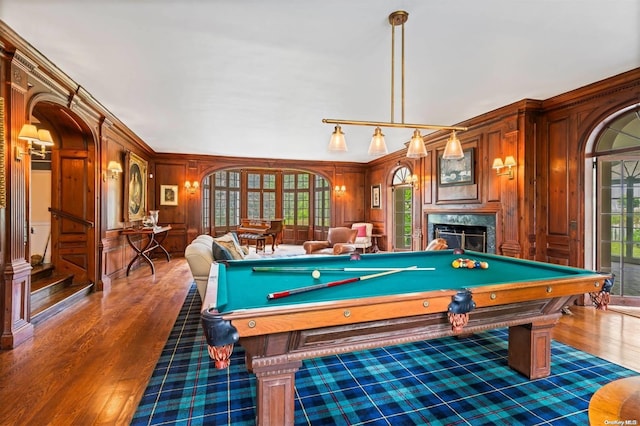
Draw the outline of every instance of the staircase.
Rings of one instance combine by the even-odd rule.
[[[42,264],[34,266],[31,272],[31,324],[37,324],[49,318],[81,300],[91,292],[93,287],[93,283],[79,284],[73,284],[73,274],[67,274],[57,273],[52,264]]]

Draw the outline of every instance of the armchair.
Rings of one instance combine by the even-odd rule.
[[[346,227],[335,227],[328,230],[327,240],[323,241],[314,240],[304,242],[303,247],[306,254],[336,254],[350,253],[356,250],[354,242],[356,238],[357,231]]]
[[[351,228],[358,231],[354,244],[356,248],[361,249],[364,254],[368,248],[372,246],[372,239],[373,223],[358,222],[360,223],[353,223]]]

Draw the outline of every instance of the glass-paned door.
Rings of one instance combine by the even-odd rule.
[[[394,242],[394,251],[408,251],[412,249],[412,222],[413,218],[412,214],[413,196],[413,192],[411,186],[397,186],[393,188],[393,204],[394,210],[393,214]]]
[[[411,172],[408,167],[403,166],[396,170],[393,176],[392,182],[393,196],[393,234],[392,238],[393,244],[394,251],[407,251],[412,250],[413,212],[413,193],[412,186],[408,183],[410,180]]]
[[[283,216],[286,227],[285,236],[285,241],[289,243],[300,244],[308,239],[307,236],[310,223],[311,212],[310,197],[310,186],[312,174],[302,172],[285,172],[283,175]]]
[[[598,167],[599,206],[598,217],[600,246],[598,251],[599,267],[603,271],[615,273],[616,278],[612,294],[619,296],[640,296],[640,161],[636,159],[615,159],[610,161],[604,160],[600,161]]]

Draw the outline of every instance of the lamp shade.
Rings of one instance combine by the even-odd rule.
[[[38,131],[35,125],[29,124],[24,124],[21,129],[18,136],[19,139],[28,140],[26,141],[39,143]]]
[[[464,158],[464,153],[460,142],[456,135],[455,130],[453,130],[446,144],[444,152],[442,158],[446,160],[455,160]]]
[[[345,139],[344,134],[341,130],[340,126],[336,125],[334,131],[331,136],[329,145],[328,150],[332,152],[346,152],[347,148]]]
[[[38,141],[34,143],[38,143],[43,146],[53,146],[54,144],[52,137],[49,131],[44,129],[39,129],[38,132]]]
[[[386,155],[388,152],[384,138],[384,136],[381,131],[380,127],[376,127],[376,128],[372,137],[368,152],[369,155]]]
[[[509,167],[511,167],[516,166],[516,162],[514,157],[512,156],[508,156],[505,158],[504,165],[504,166]]]
[[[420,131],[416,129],[410,141],[407,152],[406,156],[409,158],[418,158],[426,156],[428,154]]]
[[[498,157],[493,160],[492,168],[495,169],[500,169],[505,166],[501,158]]]
[[[108,164],[106,169],[113,173],[122,173],[123,171],[121,164],[119,162],[111,160]]]

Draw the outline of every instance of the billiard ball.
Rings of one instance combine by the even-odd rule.
[[[480,262],[480,268],[484,269],[488,269],[489,267],[489,266],[488,262]]]
[[[465,253],[464,249],[460,248],[456,248],[454,249],[453,250],[453,254],[463,254]]]
[[[312,276],[315,280],[316,279],[320,278],[321,274],[319,270],[318,271],[317,269],[312,271]]]
[[[361,260],[361,256],[360,255],[358,252],[352,252],[350,256],[350,260],[357,261],[357,260]]]

